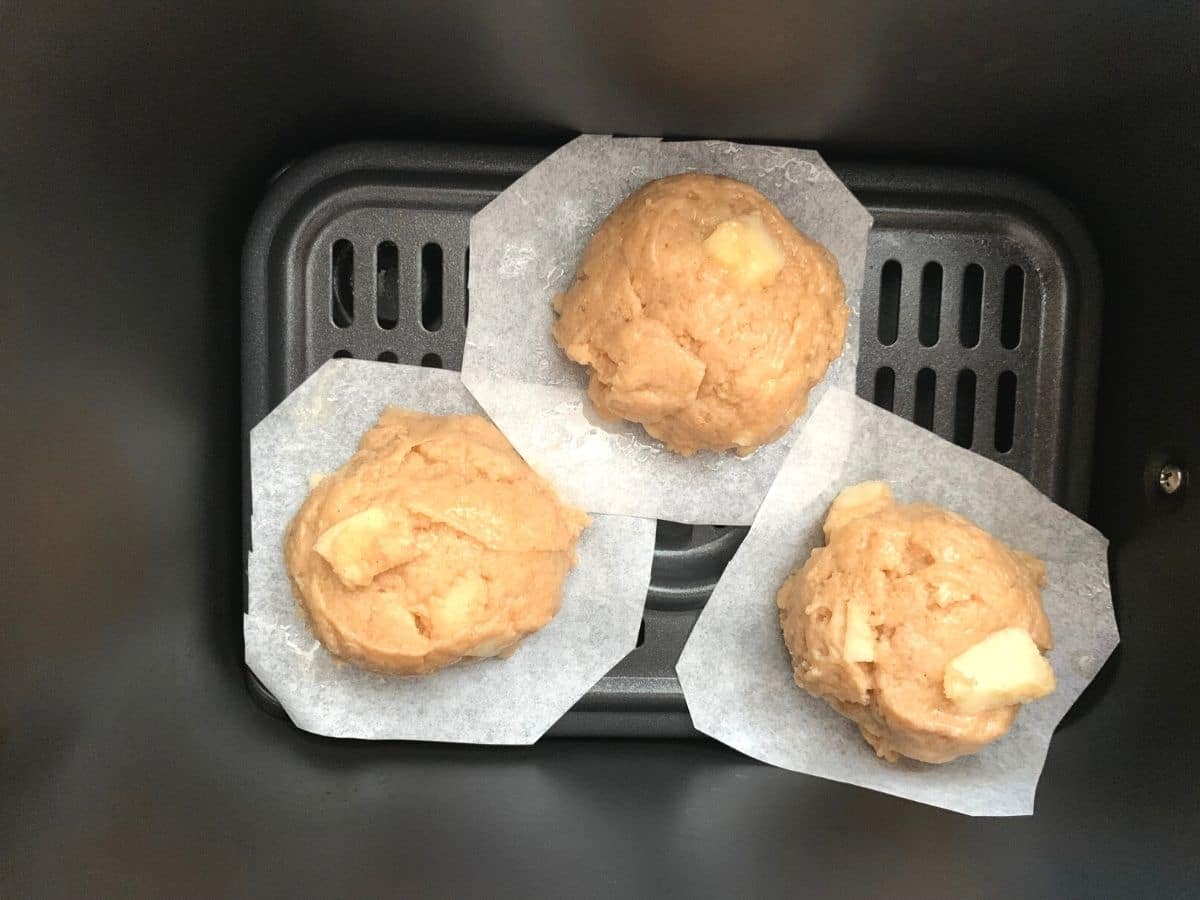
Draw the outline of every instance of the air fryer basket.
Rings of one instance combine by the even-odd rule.
[[[833,167],[875,216],[864,279],[858,394],[1021,473],[1058,502],[1082,515],[1086,503],[1096,384],[1095,355],[1077,351],[1098,339],[1100,299],[1094,251],[1075,219],[1054,197],[1019,179],[983,172],[897,167],[838,166]],[[324,361],[336,355],[459,369],[468,315],[468,224],[472,214],[540,159],[544,151],[406,143],[376,143],[340,147],[292,166],[277,179],[254,219],[243,256],[243,426],[248,430]],[[673,736],[692,733],[673,667],[696,617],[746,529],[659,522],[651,585],[639,645],[554,728],[553,735]],[[247,670],[250,689],[270,710],[282,715],[278,705]]]

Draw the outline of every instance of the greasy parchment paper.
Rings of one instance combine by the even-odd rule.
[[[351,456],[359,440],[386,406],[395,405],[436,414],[480,413],[455,372],[339,358],[326,363],[251,432],[252,522],[253,551],[248,560],[249,610],[244,618],[245,656],[248,665],[301,729],[323,735],[372,739],[405,739],[486,744],[532,744],[636,645],[653,553],[655,522],[631,517],[597,516],[579,539],[577,564],[566,580],[562,609],[546,627],[528,638],[511,658],[462,664],[422,678],[377,675],[335,660],[312,635],[298,609],[285,570],[282,549],[283,533],[309,490],[310,474],[333,472]]]
[[[653,517],[694,524],[749,524],[804,421],[803,415],[786,435],[742,460],[733,453],[700,452],[689,459],[676,455],[634,423],[600,421],[586,397],[587,369],[567,359],[552,339],[553,297],[570,285],[585,246],[597,226],[628,195],[647,182],[663,176],[693,171],[731,176],[756,186],[801,230],[828,248],[837,258],[850,310],[844,350],[809,396],[810,410],[829,385],[854,390],[858,352],[859,307],[870,215],[815,152],[717,141],[664,142],[659,139],[583,135],[564,146],[521,178],[471,219],[470,311],[462,376],[468,388],[521,454],[572,503],[596,512]]]
[[[972,815],[1021,815],[1033,812],[1034,793],[1054,728],[1118,644],[1107,571],[1107,540],[1090,526],[1053,503],[1020,475],[840,390],[830,390],[817,407],[770,490],[747,537],[723,575],[684,648],[676,670],[697,729],[753,757],[776,766],[857,785]],[[793,683],[791,661],[782,637],[775,595],[783,580],[823,542],[821,525],[830,503],[842,488],[868,480],[888,481],[899,502],[930,501],[964,515],[1012,547],[1035,553],[1048,566],[1043,600],[1053,628],[1055,647],[1048,655],[1057,676],[1055,693],[1022,708],[1008,734],[979,753],[937,766],[908,761],[892,764],[879,760],[852,723]]]

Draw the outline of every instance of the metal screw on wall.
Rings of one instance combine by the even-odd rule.
[[[1162,467],[1158,476],[1158,484],[1161,491],[1168,496],[1178,493],[1184,485],[1184,472],[1178,465],[1168,464]]]

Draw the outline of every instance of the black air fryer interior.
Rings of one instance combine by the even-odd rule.
[[[1200,360],[1195,254],[1200,244],[1200,5],[1189,3],[741,3],[289,2],[0,4],[0,255],[7,306],[3,324],[5,533],[0,606],[0,896],[553,896],[1187,896],[1196,893],[1200,787],[1191,764],[1199,734]],[[702,739],[560,737],[520,750],[319,740],[268,714],[248,691],[242,663],[243,431],[310,368],[339,351],[456,366],[466,298],[461,294],[466,216],[540,154],[580,132],[703,137],[814,147],[835,165],[875,212],[859,392],[1019,468],[1106,533],[1122,644],[1053,740],[1032,817],[982,821],[767,767]],[[680,734],[686,723],[663,670],[738,532],[663,526],[644,644],[563,727],[577,734]],[[240,268],[246,235],[257,227],[288,236],[324,196],[345,228],[339,247],[278,240],[246,296]],[[329,274],[298,294],[279,268],[310,253],[328,262]],[[300,331],[295,316],[308,303],[347,327]],[[362,194],[382,201],[380,223],[362,217]],[[306,176],[311,188],[279,199]]]

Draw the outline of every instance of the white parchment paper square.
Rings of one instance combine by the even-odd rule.
[[[841,390],[829,390],[815,409],[770,490],[749,533],[720,580],[682,652],[676,669],[696,729],[750,756],[779,767],[858,785],[972,815],[1019,815],[1032,813],[1035,791],[1054,728],[1119,643],[1108,580],[1107,541],[1098,531],[1049,500],[1021,476]],[[780,585],[823,541],[821,525],[830,504],[841,489],[870,479],[889,482],[899,502],[931,502],[964,515],[1012,547],[1036,554],[1048,566],[1043,598],[1056,642],[1048,657],[1056,672],[1057,688],[1053,695],[1023,707],[1007,735],[977,754],[937,766],[905,760],[892,765],[877,758],[854,724],[794,683],[791,661],[783,640],[775,597]]]
[[[352,455],[361,436],[390,405],[439,415],[480,413],[456,372],[340,358],[326,363],[251,432],[252,550],[248,561],[249,609],[244,619],[245,661],[300,728],[319,734],[340,737],[504,744],[532,744],[635,646],[650,576],[655,534],[654,520],[597,515],[579,539],[576,566],[567,577],[561,612],[506,660],[487,659],[451,667],[429,676],[403,677],[374,674],[334,659],[312,635],[297,607],[283,562],[283,533],[308,492],[310,474],[333,472]]]
[[[585,246],[596,228],[626,196],[652,179],[685,172],[721,174],[747,182],[762,191],[802,231],[828,248],[837,258],[850,310],[844,350],[809,396],[810,409],[829,385],[854,390],[858,355],[859,308],[871,216],[814,151],[713,141],[664,142],[659,139],[584,135],[565,145],[522,177],[474,217],[471,222],[470,309],[462,376],[468,388],[521,454],[573,504],[598,512],[642,516],[695,524],[749,524],[803,422],[803,415],[786,435],[744,459],[731,452],[678,456],[633,423],[600,421],[586,397],[587,369],[567,359],[552,339],[553,297],[570,285]]]

